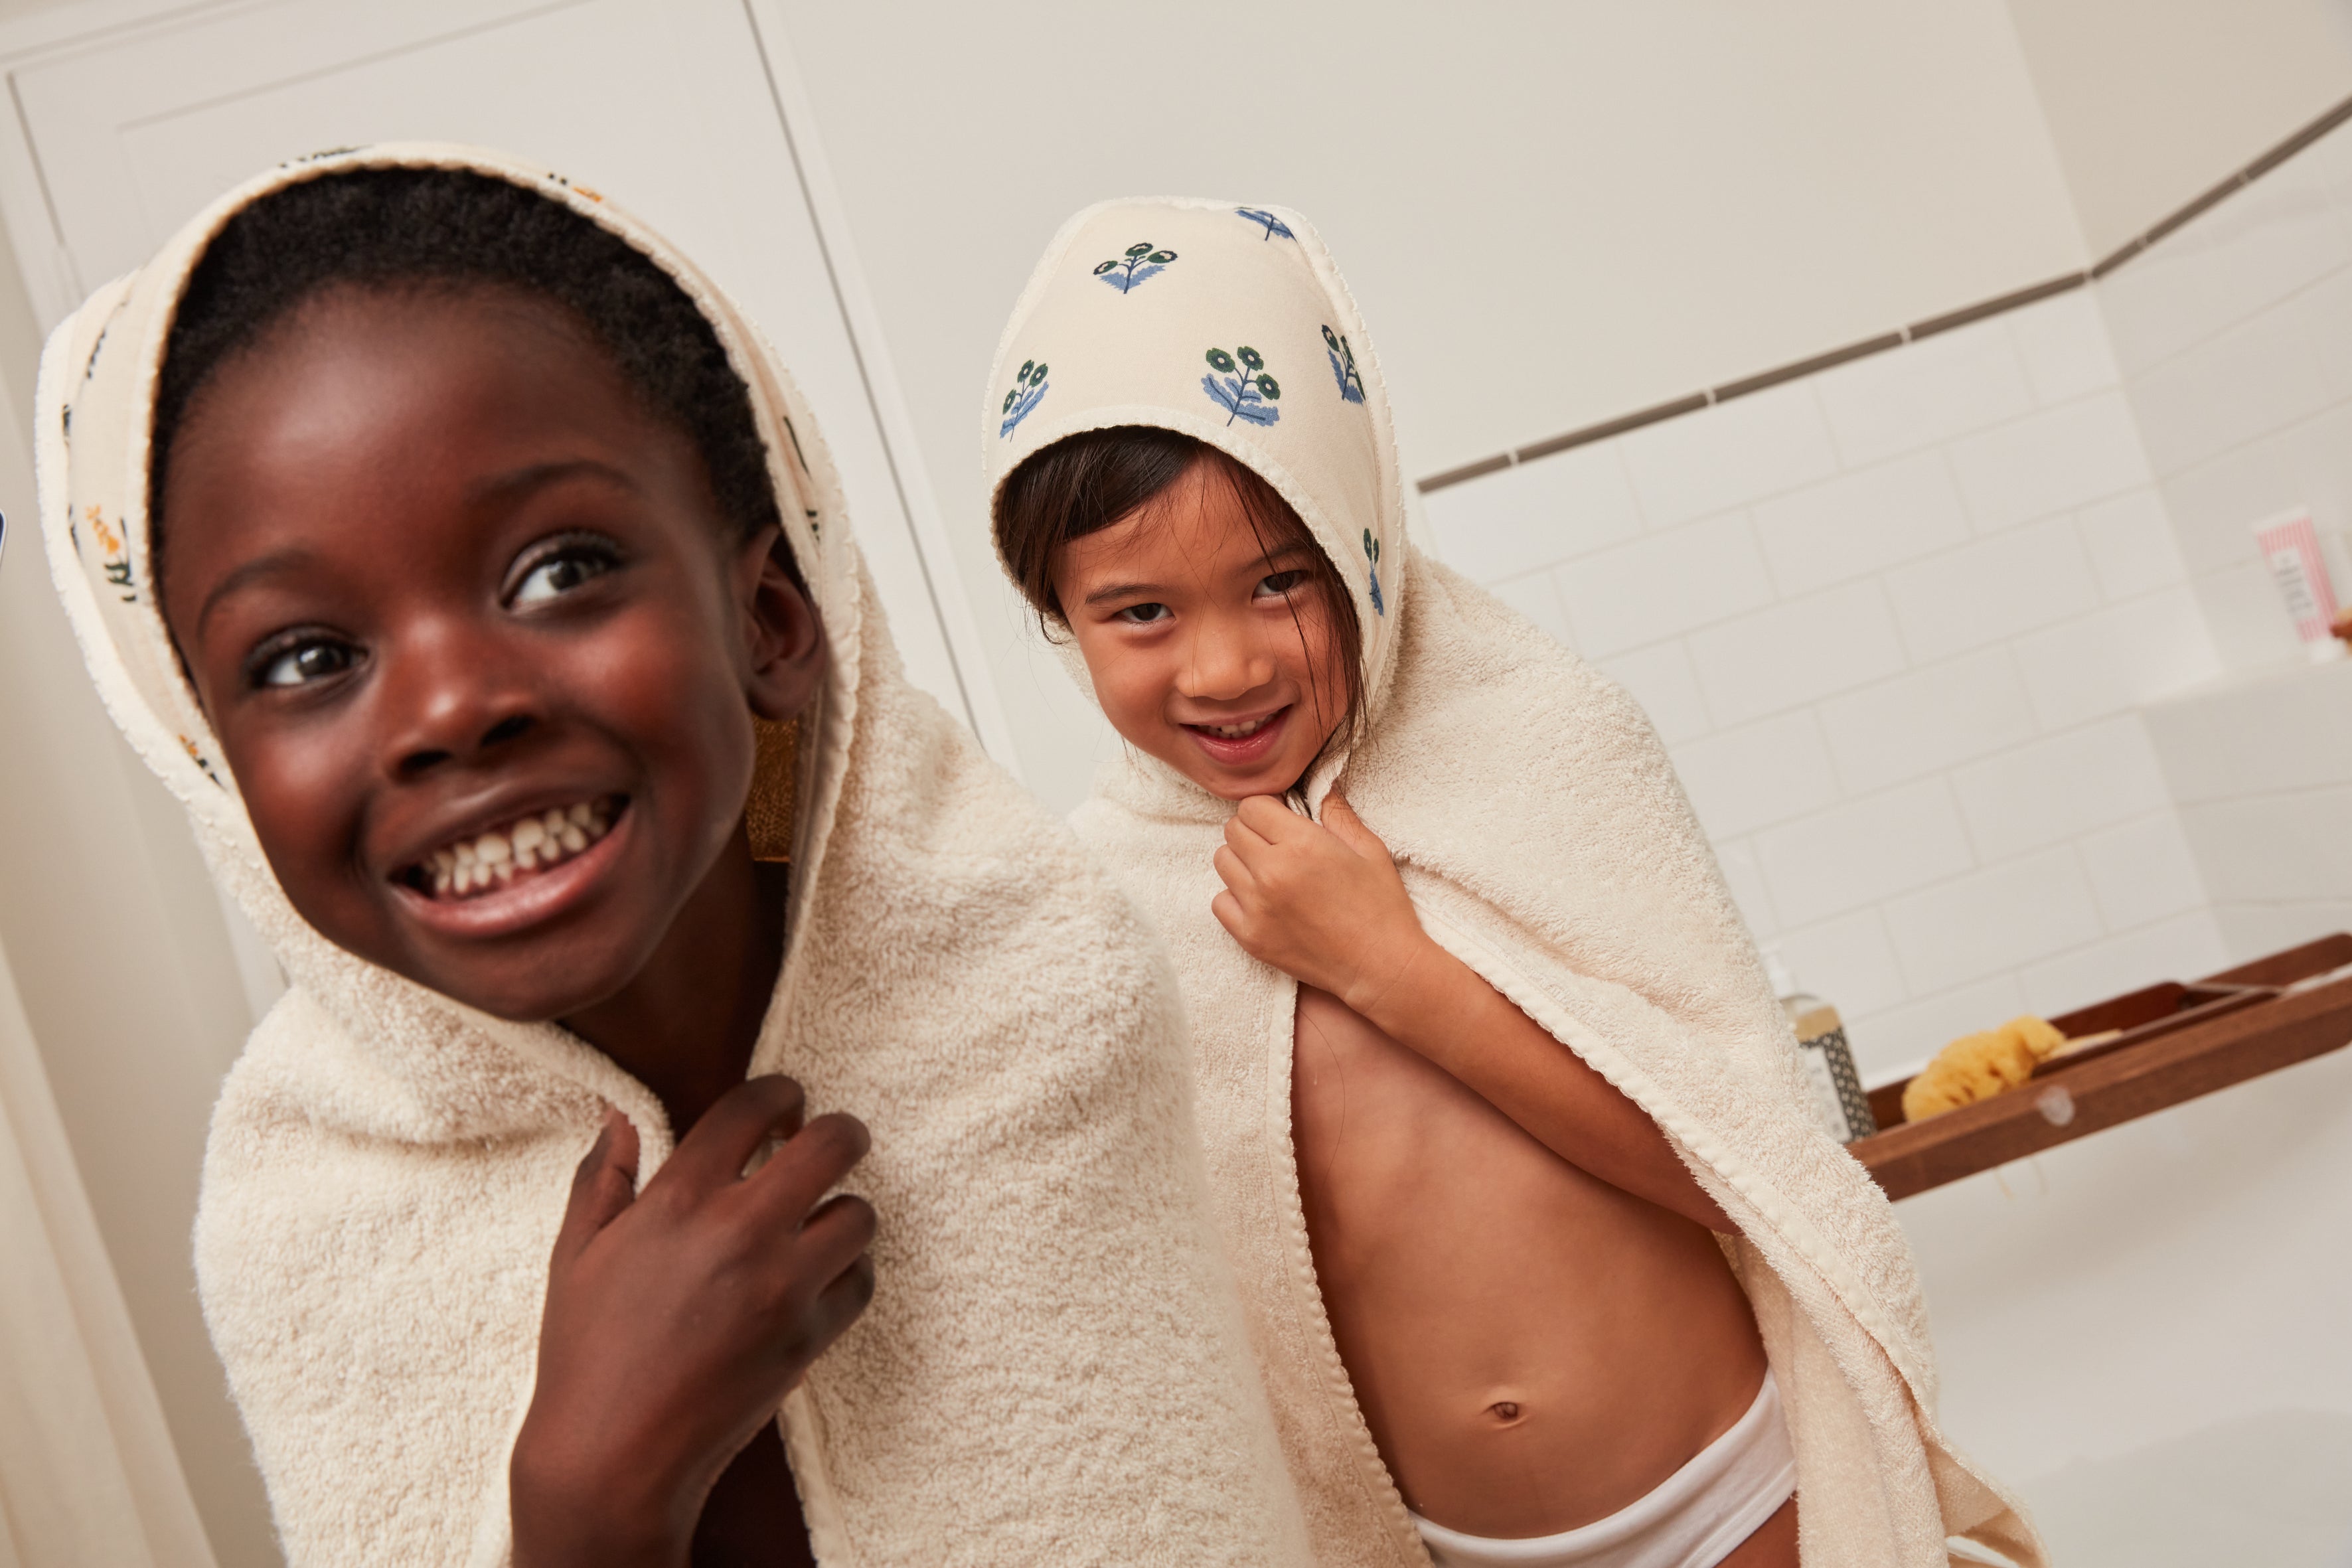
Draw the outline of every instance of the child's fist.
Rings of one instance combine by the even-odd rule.
[[[1250,796],[1225,824],[1225,846],[1215,854],[1215,867],[1226,888],[1213,900],[1213,913],[1249,953],[1307,984],[1329,993],[1358,1012],[1367,1014],[1381,994],[1419,957],[1426,939],[1387,848],[1336,792],[1327,799],[1322,825],[1291,811],[1273,796]]]
[[[866,1152],[866,1129],[845,1114],[803,1120],[802,1089],[786,1077],[761,1077],[730,1088],[689,1131],[667,1163],[636,1193],[637,1139],[626,1119],[613,1111],[575,1175],[564,1221],[552,1251],[534,1393],[509,1468],[518,1563],[680,1562],[710,1488],[736,1454],[769,1421],[811,1363],[862,1312],[873,1290],[874,1211],[852,1195],[824,1196]],[[772,1158],[746,1173],[758,1153],[780,1138]]]

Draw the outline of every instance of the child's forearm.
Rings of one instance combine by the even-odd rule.
[[[1646,1113],[1461,961],[1424,936],[1396,964],[1342,1000],[1370,1022],[1478,1092],[1553,1152],[1594,1176],[1719,1232],[1736,1229],[1717,1205],[1701,1189],[1665,1136]]]

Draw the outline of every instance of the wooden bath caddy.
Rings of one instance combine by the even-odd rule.
[[[1869,1098],[1881,1131],[1846,1145],[1891,1197],[1898,1200],[2352,1043],[2352,975],[2295,992],[2293,984],[2352,964],[2352,934],[2337,933],[2191,983],[2166,982],[2049,1020],[2071,1038],[2120,1031],[2109,1038],[2042,1062],[2029,1083],[2006,1093],[1911,1125],[1902,1121],[1903,1080],[1872,1089]]]

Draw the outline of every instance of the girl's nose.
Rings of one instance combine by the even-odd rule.
[[[1227,700],[1239,698],[1273,681],[1276,665],[1252,635],[1212,625],[1196,632],[1188,644],[1188,655],[1178,686],[1185,697],[1207,700]]]
[[[545,706],[530,662],[499,638],[444,622],[399,638],[379,655],[388,662],[379,678],[380,748],[387,773],[406,781],[447,764],[472,763],[537,729],[545,720]]]

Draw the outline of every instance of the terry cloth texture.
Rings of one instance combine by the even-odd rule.
[[[782,1424],[818,1558],[826,1564],[1298,1563],[1308,1555],[1214,1230],[1189,1105],[1174,982],[1116,889],[940,708],[904,680],[809,411],[757,332],[690,263],[593,192],[507,158],[446,146],[387,146],[323,156],[267,174],[215,204],[141,270],[101,289],[53,335],[42,365],[38,443],[42,512],[54,574],[100,691],[131,743],[184,805],[214,872],[268,941],[292,983],[234,1067],[214,1116],[195,1239],[202,1299],[294,1565],[496,1563],[509,1556],[506,1458],[530,1390],[548,1255],[575,1168],[610,1101],[636,1124],[648,1176],[674,1146],[657,1100],[604,1056],[557,1026],[499,1022],[337,950],[298,917],[276,882],[165,633],[148,579],[147,465],[154,375],[188,270],[228,216],[286,184],[373,166],[467,168],[533,190],[624,237],[674,277],[706,313],[751,391],[791,546],[822,615],[832,668],[801,726],[788,952],[751,1067],[799,1078],[814,1109],[845,1108],[869,1123],[873,1151],[851,1180],[880,1213],[874,1303],[785,1402]]]
[[[1936,1426],[1936,1372],[1915,1264],[1887,1201],[1859,1164],[1813,1126],[1794,1041],[1664,750],[1641,711],[1617,687],[1471,583],[1406,544],[1402,489],[1385,390],[1360,317],[1324,245],[1297,213],[1203,200],[1112,202],[1078,214],[1049,245],[1001,341],[982,433],[990,499],[1019,461],[1060,438],[1100,426],[1162,426],[1218,447],[1267,479],[1308,524],[1351,591],[1363,634],[1366,731],[1309,780],[1310,811],[1343,774],[1348,800],[1393,850],[1425,929],[1654,1117],[1739,1232],[1726,1247],[1759,1321],[1796,1447],[1803,1559],[1812,1568],[1943,1564],[1953,1533],[2039,1563],[2041,1546],[2010,1496],[1951,1449]],[[1296,984],[1243,952],[1209,912],[1220,883],[1211,860],[1232,807],[1146,755],[1111,760],[1073,820],[1161,929],[1182,978],[1212,1178],[1258,1352],[1322,1562],[1335,1568],[1428,1563],[1353,1398],[1315,1281],[1289,1133]]]

